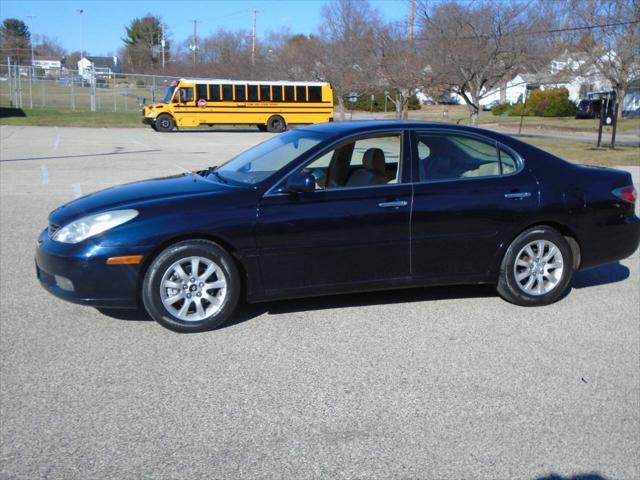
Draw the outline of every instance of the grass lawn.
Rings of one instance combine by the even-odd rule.
[[[63,111],[40,109],[23,109],[27,117],[8,117],[0,118],[0,124],[13,125],[59,126],[66,127],[149,127],[141,123],[142,117],[140,112],[93,112]]]
[[[593,145],[587,143],[558,140],[553,139],[525,138],[520,137],[519,139],[536,146],[568,161],[584,164],[607,166],[640,166],[640,147],[624,146],[617,147],[613,150],[607,147],[598,149]]]
[[[599,119],[576,119],[572,117],[523,117],[523,132],[528,132],[544,130],[549,130],[591,132],[597,132]],[[409,111],[409,118],[417,120],[436,121],[465,124],[470,124],[468,108],[461,105],[435,105],[433,106],[423,106],[419,111]],[[479,125],[496,125],[513,129],[517,129],[520,122],[520,117],[514,116],[496,116],[489,112],[481,111],[479,117]],[[630,119],[619,119],[617,132],[625,132],[640,131],[640,118],[632,118]],[[605,132],[610,132],[610,127],[605,127]],[[447,111],[447,117],[443,117],[443,111]],[[387,114],[388,117],[393,118],[393,114]]]

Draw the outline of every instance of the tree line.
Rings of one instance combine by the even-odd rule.
[[[631,81],[640,76],[638,45],[640,41],[640,0],[430,0],[411,0],[397,4],[408,8],[406,21],[387,22],[368,0],[329,0],[322,6],[320,27],[309,35],[273,31],[253,43],[250,31],[220,29],[205,36],[174,41],[170,30],[160,17],[152,15],[134,19],[126,27],[119,56],[125,71],[140,73],[161,73],[165,75],[241,79],[329,81],[333,86],[340,113],[344,115],[345,101],[351,95],[387,91],[398,118],[405,116],[410,97],[418,90],[434,98],[451,93],[460,95],[468,107],[472,123],[476,123],[482,98],[514,77],[517,73],[542,71],[563,52],[569,52],[582,70],[593,69],[610,82],[620,103]],[[14,46],[23,57],[30,39],[25,25],[8,25],[6,20],[1,28],[3,53]]]

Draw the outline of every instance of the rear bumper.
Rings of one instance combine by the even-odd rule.
[[[107,265],[106,261],[109,257],[127,255],[148,253],[147,249],[135,247],[104,247],[90,243],[80,242],[84,245],[66,244],[49,240],[46,229],[39,237],[35,256],[36,274],[42,286],[50,293],[66,301],[89,306],[105,308],[136,308],[138,304],[138,293],[140,265]]]
[[[618,222],[591,229],[587,234],[580,236],[583,238],[581,247],[582,255],[580,269],[586,269],[607,263],[621,260],[630,256],[637,250],[640,244],[640,219],[635,215],[621,217]]]

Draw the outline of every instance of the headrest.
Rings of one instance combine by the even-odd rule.
[[[380,148],[370,148],[364,152],[362,161],[363,165],[369,170],[378,172],[382,173],[386,173],[386,163],[384,153]]]

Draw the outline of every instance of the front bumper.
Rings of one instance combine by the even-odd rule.
[[[156,121],[156,119],[154,118],[143,117],[142,122],[144,124],[151,125],[151,126],[155,125]]]
[[[88,240],[79,244],[66,244],[50,240],[46,229],[39,235],[35,258],[37,276],[42,286],[51,294],[70,302],[102,308],[136,308],[138,304],[139,281],[142,263],[135,265],[107,265],[106,260],[110,257],[137,254],[147,255],[150,249],[142,247],[104,247]]]

